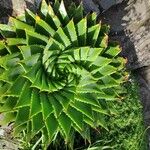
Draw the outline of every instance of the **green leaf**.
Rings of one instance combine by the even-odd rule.
[[[92,14],[88,14],[87,17],[87,26],[90,27],[96,25],[97,14],[94,12]]]
[[[68,36],[72,43],[72,46],[76,47],[77,45],[78,47],[78,42],[77,35],[75,27],[73,20],[71,20],[66,26],[64,30],[65,34]]]
[[[108,65],[112,60],[101,56],[96,57],[98,58],[93,62],[93,65],[99,66],[100,67]]]
[[[83,86],[78,86],[77,91],[77,92],[82,93],[100,93],[100,89],[101,85],[100,87],[99,85],[95,83],[91,83],[87,82],[87,84]]]
[[[88,117],[93,120],[93,115],[91,105],[78,101],[76,101],[70,105],[73,107]]]
[[[63,109],[59,101],[51,94],[49,94],[48,98],[50,102],[51,103],[54,110],[55,117],[58,118],[62,112],[63,110]]]
[[[101,26],[100,35],[106,35],[107,34],[108,35],[110,30],[110,26],[105,24],[104,24]]]
[[[110,75],[116,72],[117,69],[114,67],[110,65],[106,65],[106,66],[101,67],[99,70],[100,73],[105,76],[108,75]]]
[[[77,33],[78,37],[78,42],[80,46],[85,46],[86,42],[87,32],[87,19],[85,18],[83,18],[76,26]]]
[[[36,16],[33,12],[28,9],[26,9],[25,12],[25,17],[27,24],[32,25],[30,26],[35,26],[35,22]]]
[[[98,102],[96,94],[90,93],[78,93],[77,95],[76,93],[75,99],[84,103],[90,104],[95,106],[99,106],[99,102]]]
[[[66,24],[69,22],[69,18],[66,10],[65,7],[63,0],[61,0],[61,1],[58,11],[58,16],[64,26]]]
[[[108,110],[101,107],[102,106],[96,107],[98,106],[92,106],[92,110],[101,114],[108,115],[110,115]]]
[[[37,44],[46,46],[45,45],[47,44],[48,40],[48,38],[46,36],[38,34],[39,33],[32,32],[28,30],[26,30],[26,34],[27,40],[28,45],[36,45]]]
[[[35,32],[36,32],[49,37],[49,36],[53,36],[55,34],[55,30],[48,24],[44,21],[38,16],[36,16],[36,21]]]
[[[30,117],[32,117],[41,112],[42,110],[41,106],[41,102],[39,94],[39,91],[35,89],[33,89],[32,91],[31,102],[31,106],[30,104],[31,109],[30,113]]]
[[[79,22],[79,21],[83,19],[83,8],[80,4],[73,13],[73,17],[75,24]],[[82,27],[82,29],[83,29],[83,28]]]
[[[20,77],[14,82],[14,83],[11,87],[7,92],[6,95],[19,96],[20,96],[21,93],[23,89],[25,82],[26,82],[24,78]]]
[[[91,61],[95,61],[102,51],[104,49],[100,48],[90,48],[88,55],[88,59],[86,60]]]
[[[81,60],[82,60],[86,61],[89,55],[88,56],[90,49],[89,47],[81,47],[80,52]]]
[[[67,115],[76,125],[82,132],[83,129],[83,114],[78,111],[72,107],[69,107],[66,114],[67,114]]]
[[[15,97],[8,97],[6,101],[3,106],[0,106],[0,110],[1,114],[3,112],[9,112],[13,111],[14,107],[15,106],[17,102],[17,98]]]
[[[49,144],[50,142],[51,144],[51,140],[49,138],[48,132],[46,127],[45,126],[42,130],[43,140],[43,149],[46,150],[48,148]]]
[[[98,128],[108,130],[108,119],[118,113],[113,111],[113,104],[126,92],[122,87],[122,83],[125,82],[125,77],[127,74],[124,70],[126,60],[118,56],[121,50],[117,42],[109,42],[108,38],[109,30],[109,26],[97,22],[97,17],[96,13],[91,13],[85,16],[82,3],[78,6],[71,2],[67,7],[63,1],[55,0],[54,3],[43,0],[36,14],[27,9],[21,17],[11,18],[10,24],[6,25],[0,24],[0,28],[1,34],[5,37],[0,42],[0,113],[4,114],[4,119],[0,123],[13,123],[14,136],[18,136],[23,130],[26,142],[30,144],[34,136],[39,135],[42,140],[42,149],[46,150],[52,142],[56,143],[58,135],[62,137],[69,148],[74,149],[74,143],[75,133],[78,132],[85,141],[91,142],[90,134],[91,128],[97,129]],[[33,148],[37,145],[36,143]]]
[[[5,45],[4,41],[0,41],[0,52],[4,49],[5,49]],[[2,53],[0,53],[0,54],[1,54]]]
[[[97,24],[97,25],[90,27],[87,32],[88,32],[87,35],[87,44],[93,46],[94,47],[98,37],[100,30],[100,24]]]
[[[75,49],[74,50],[74,59],[78,61],[80,60],[80,50],[81,49],[77,48]]]
[[[33,45],[29,46],[19,46],[19,48],[24,58],[25,59],[30,57],[35,54],[39,53],[43,53],[44,49],[42,46],[36,45]]]
[[[40,8],[40,14],[42,17],[44,19],[48,12],[48,6],[45,0],[42,0]]]
[[[50,38],[44,50],[44,54],[47,54],[47,51],[58,50],[64,50],[64,46],[60,43],[54,39],[52,38]],[[43,58],[44,59],[44,57],[47,55],[44,55]],[[46,56],[46,58],[47,58],[47,57]],[[45,62],[46,61],[44,61],[44,62]]]
[[[93,120],[86,116],[84,116],[84,120],[83,121],[88,125],[93,128],[96,128],[96,126]]]
[[[1,99],[5,94],[10,87],[11,87],[10,83],[7,83],[7,81],[4,85],[3,81],[0,81],[1,86],[0,87],[0,102],[1,100]]]
[[[15,112],[7,112],[9,113],[5,113],[3,114],[4,118],[3,120],[0,120],[0,125],[7,125],[11,122],[15,121],[16,117],[17,116],[13,113]]]
[[[1,33],[4,38],[12,38],[16,36],[16,34],[14,28],[8,25],[2,24],[0,24],[0,29]]]
[[[56,15],[50,12],[52,11],[50,9],[49,12],[47,14],[45,21],[56,31],[61,25],[61,23],[57,15]]]
[[[52,115],[53,111],[52,105],[48,99],[47,94],[43,93],[41,93],[40,96],[42,109],[43,117],[44,121],[45,120],[50,116],[51,113]]]
[[[6,42],[8,46],[17,45],[22,45],[26,44],[26,40],[22,38],[7,38]]]
[[[53,38],[60,42],[62,44],[66,47],[70,46],[71,42],[70,44],[70,41],[66,35],[61,27],[59,27],[55,34]]]
[[[66,111],[68,107],[70,102],[70,98],[68,96],[67,98],[67,94],[65,97],[65,93],[63,96],[61,92],[57,92],[59,93],[54,94],[54,96],[57,100],[57,102],[58,100]]]
[[[64,113],[62,113],[59,117],[58,119],[59,123],[63,130],[67,139],[68,140],[69,140],[71,127],[71,121],[69,117]]]
[[[106,34],[103,36],[99,36],[95,45],[96,47],[107,48],[108,44],[108,35]]]
[[[15,136],[19,136],[19,132],[20,133],[25,130],[26,130],[26,128],[27,124],[25,124],[27,123],[23,124],[19,126],[18,125],[15,129],[14,127],[13,135]]]
[[[54,136],[57,131],[58,127],[58,123],[56,119],[52,113],[47,119],[46,121],[46,125],[48,132],[50,142],[51,140],[52,142],[52,140]]]
[[[41,91],[44,91],[49,92],[49,83],[48,85],[49,80],[48,80],[46,75],[43,73],[42,76],[42,86]]]
[[[74,2],[72,2],[68,8],[68,15],[70,19],[72,18],[76,11],[76,6]]]
[[[102,127],[108,131],[109,131],[108,127],[106,126],[108,125],[105,120],[104,116],[99,114],[100,113],[95,113],[94,115],[96,122],[97,126],[101,126]]]
[[[22,107],[18,110],[17,114],[14,126],[15,128],[19,126],[25,124],[23,123],[27,123],[29,119],[30,107]]]
[[[34,83],[34,82],[36,78],[37,73],[40,68],[40,63],[38,63],[34,65],[24,76],[26,78],[31,82]]]
[[[118,82],[113,78],[110,76],[103,76],[105,77],[101,78],[104,84],[107,88],[112,87],[118,86]]]
[[[31,26],[27,24],[26,23],[19,20],[11,17],[10,19],[12,20],[10,21],[14,23],[12,24],[14,24],[16,29],[25,30],[34,31],[34,28]]]
[[[16,108],[25,107],[26,106],[30,106],[31,102],[31,93],[32,91],[30,87],[30,83],[28,82],[26,82],[23,87],[22,90],[19,100],[16,106],[14,107]]]
[[[40,89],[38,90],[42,90],[42,74],[43,70],[41,69],[39,69],[36,75],[35,81],[32,83],[31,87],[34,87]]]
[[[121,51],[120,47],[119,46],[118,44],[117,46],[115,46],[111,47],[111,46],[107,48],[106,52],[104,53],[110,56],[111,58],[117,56]]]
[[[36,134],[43,128],[44,124],[43,120],[42,113],[38,113],[37,115],[33,116],[32,121],[32,135],[35,135]]]
[[[56,15],[58,11],[60,6],[60,2],[57,0],[55,0],[55,2],[53,6],[53,9],[55,13]]]

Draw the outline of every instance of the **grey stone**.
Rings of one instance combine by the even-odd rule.
[[[17,16],[22,15],[25,9],[25,8],[29,8],[30,9],[35,10],[37,5],[35,4],[38,3],[39,0],[0,0],[0,23],[7,23],[8,21],[9,16]]]
[[[9,126],[4,126],[0,127],[0,150],[18,150],[20,146],[19,142],[18,140],[13,138],[11,132],[12,134],[12,127],[11,125]],[[3,116],[4,115],[0,114],[0,121],[3,120]]]
[[[106,11],[102,14],[100,19],[103,19],[103,21],[111,26],[111,36],[112,40],[115,40],[120,41],[123,50],[122,53],[123,56],[128,58],[128,63],[127,67],[130,69],[136,69],[145,66],[149,66],[150,64],[150,33],[149,35],[150,29],[150,2],[146,0],[131,0],[127,1],[125,0],[120,4],[112,7]]]
[[[97,0],[97,1],[101,6],[104,10],[106,10],[113,6],[114,5],[121,3],[123,0]]]
[[[98,15],[100,13],[99,6],[99,5],[95,3],[91,0],[84,0],[82,1],[83,3],[84,9],[86,13],[88,13],[92,11],[97,13]]]

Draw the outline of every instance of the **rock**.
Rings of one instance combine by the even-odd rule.
[[[130,69],[136,69],[141,67],[150,65],[150,33],[149,35],[150,29],[150,2],[146,0],[128,0],[130,1],[125,1],[120,4],[114,6],[101,15],[101,19],[103,19],[103,21],[111,26],[111,38],[114,40],[120,41],[120,43],[123,49],[122,54],[123,56],[128,58],[128,63],[127,67]]]
[[[18,150],[20,146],[20,144],[18,140],[18,139],[13,138],[11,132],[12,134],[12,125],[8,125],[10,126],[4,126],[0,127],[0,150],[5,150],[3,149],[8,150]],[[4,115],[0,114],[0,121],[3,120],[3,116]]]
[[[23,14],[23,13],[24,12],[25,8],[28,8],[34,11],[35,11],[35,10],[37,6],[38,3],[39,5],[39,1],[42,1],[40,0],[0,0],[0,23],[7,23],[8,21],[9,16],[17,16]]]
[[[37,6],[39,6],[39,1],[42,1],[40,0],[12,0],[13,8],[13,15],[15,16],[22,15],[23,14],[25,9],[27,8],[33,11],[35,11]]]
[[[0,129],[0,137],[3,137],[5,133],[5,130],[1,128]]]
[[[8,18],[12,13],[12,1],[10,0],[4,1],[6,0],[0,0],[0,23],[7,23],[8,22]]]
[[[100,13],[99,6],[99,5],[95,3],[91,0],[84,0],[82,1],[83,3],[84,9],[86,13],[88,13],[92,11],[97,13],[98,15]]]
[[[10,140],[6,140],[2,139],[1,141],[0,139],[0,150],[19,150],[18,145],[18,143],[13,142],[15,141]]]
[[[98,4],[102,6],[101,7],[105,10],[107,10],[108,9],[114,5],[121,3],[123,0],[94,0],[98,3],[100,3]]]

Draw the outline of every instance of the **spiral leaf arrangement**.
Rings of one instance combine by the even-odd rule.
[[[90,137],[88,133],[91,127],[98,130],[98,127],[104,127],[107,131],[107,125],[106,118],[112,113],[111,106],[115,100],[120,99],[119,95],[122,89],[121,85],[124,81],[124,69],[125,59],[118,56],[121,50],[117,44],[108,42],[108,37],[109,27],[100,23],[96,23],[96,15],[95,12],[84,17],[82,5],[80,5],[77,8],[73,2],[66,11],[63,1],[59,2],[58,0],[52,5],[47,3],[43,0],[40,7],[38,14],[35,14],[29,10],[26,10],[23,18],[10,18],[10,25],[0,24],[1,33],[4,38],[0,42],[0,112],[4,114],[4,119],[1,124],[13,123],[14,135],[17,135],[23,131],[26,133],[27,140],[32,139],[36,134],[41,133],[46,148],[54,139],[58,133],[61,134],[65,141],[68,142],[73,138],[74,132],[78,132],[85,139],[90,140]]]

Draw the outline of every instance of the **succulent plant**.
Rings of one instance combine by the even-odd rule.
[[[124,81],[124,68],[126,60],[118,55],[121,50],[118,44],[108,42],[108,37],[109,27],[96,22],[97,15],[93,13],[84,16],[82,4],[77,7],[72,2],[66,11],[63,0],[60,2],[57,0],[52,4],[48,4],[43,0],[40,7],[38,14],[34,14],[31,10],[26,9],[24,17],[18,18],[10,18],[10,22],[9,25],[0,24],[0,28],[3,38],[0,42],[0,111],[5,116],[1,124],[13,123],[13,133],[16,136],[23,131],[25,132],[27,141],[33,138],[36,134],[41,133],[45,149],[57,136],[59,132],[67,144],[73,138],[74,132],[78,132],[85,139],[90,140],[90,128],[98,129],[99,127],[107,129],[107,118],[112,113],[111,108],[115,100],[119,100],[122,89],[122,84]]]

